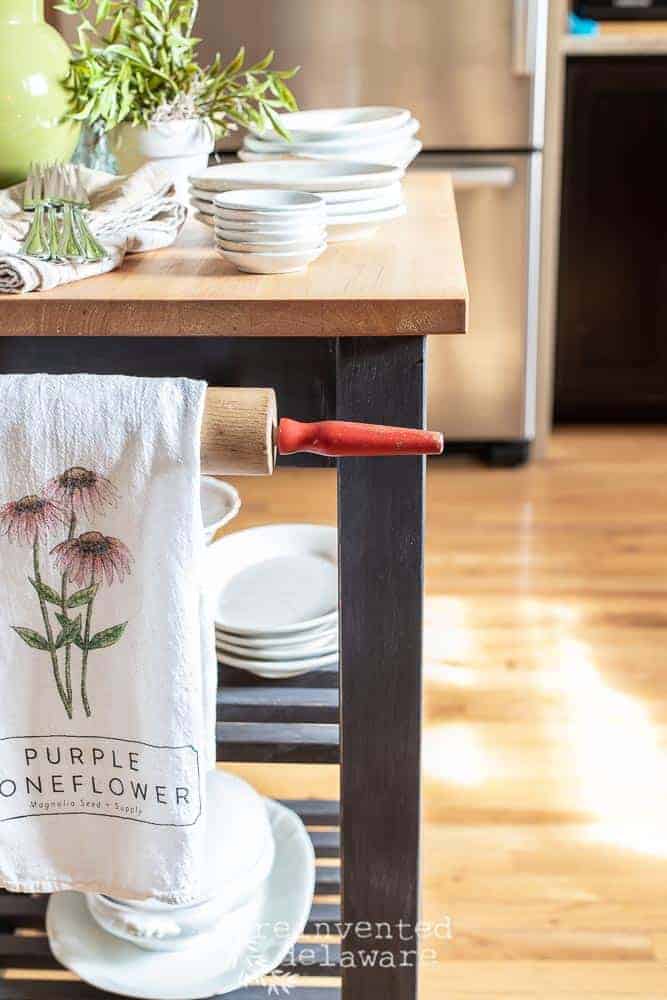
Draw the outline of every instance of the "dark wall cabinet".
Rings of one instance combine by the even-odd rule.
[[[568,59],[565,123],[556,364],[555,418],[561,421],[663,421],[667,419],[667,57],[581,57]]]

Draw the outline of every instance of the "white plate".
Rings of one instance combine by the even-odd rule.
[[[337,571],[337,531],[333,526],[306,524],[272,524],[227,534],[215,547],[217,573],[216,626],[224,631],[251,637],[287,635],[333,624],[338,612]],[[285,559],[295,559],[295,574],[286,580],[281,577],[276,580],[271,570],[283,572],[287,565]],[[239,603],[239,594],[244,601],[248,583],[257,580],[257,587],[249,594],[249,604]]]
[[[287,671],[292,672],[304,672],[324,666],[334,665],[338,659],[338,650],[324,654],[277,661],[273,661],[262,659],[252,659],[235,655],[216,646],[220,662],[251,672],[258,670],[266,671],[278,676]]]
[[[312,237],[301,240],[295,240],[289,239],[276,242],[243,241],[239,242],[224,238],[216,226],[215,231],[216,246],[223,250],[238,252],[249,252],[260,253],[297,252],[313,250],[322,245],[323,241],[323,235],[319,233]]]
[[[327,617],[326,623],[305,631],[300,625],[297,632],[276,634],[268,633],[251,635],[241,635],[226,630],[216,625],[216,637],[223,641],[236,645],[245,650],[249,650],[248,655],[253,656],[255,650],[261,650],[268,647],[275,648],[280,648],[293,645],[299,641],[304,642],[337,635],[338,625],[337,612]]]
[[[365,153],[361,150],[356,151],[353,158],[356,164],[365,162],[390,166],[404,171],[422,149],[422,143],[416,139],[397,147],[373,147],[371,152]],[[284,154],[258,153],[243,147],[238,152],[239,159],[244,162],[257,162],[264,161],[269,162],[274,158],[284,158]],[[344,161],[352,158],[349,154],[325,154],[309,153],[308,155],[302,154],[294,154],[298,158],[315,160],[323,159]]]
[[[406,109],[382,106],[362,106],[304,110],[279,115],[280,124],[295,140],[332,139],[401,127],[410,119],[410,112]],[[255,135],[268,138],[279,138],[279,134],[273,130],[251,129]]]
[[[393,193],[389,196],[381,195],[376,198],[371,198],[347,203],[330,205],[327,206],[327,221],[334,221],[340,217],[373,211],[377,211],[396,208],[403,204],[403,197],[400,191],[397,195]]]
[[[379,212],[369,213],[352,216],[340,217],[329,222],[327,228],[327,243],[335,243],[349,241],[364,238],[369,238],[375,234],[379,225],[396,219],[406,214],[406,209],[404,205],[395,209]]]
[[[291,273],[302,270],[320,257],[326,249],[327,244],[323,243],[311,250],[291,253],[282,252],[266,253],[245,252],[223,250],[216,246],[216,251],[240,270],[246,273],[259,274],[280,274]]]
[[[401,180],[404,172],[397,168],[379,164],[334,160],[313,161],[277,158],[271,164],[255,163],[232,163],[213,166],[200,174],[192,175],[189,179],[192,186],[200,190],[215,192],[253,187],[292,190],[301,190],[315,193],[349,191],[387,186]]]
[[[83,894],[70,892],[56,893],[50,896],[46,917],[47,932],[51,948],[57,960],[87,983],[115,994],[146,1000],[201,1000],[233,991],[269,973],[281,963],[303,931],[311,909],[315,882],[315,858],[311,840],[298,816],[280,804],[267,799],[267,808],[276,846],[275,860],[269,877],[258,897],[256,916],[251,933],[238,943],[225,939],[215,931],[182,952],[149,952],[113,937],[102,930],[90,915]],[[231,946],[235,949],[231,963],[228,957]],[[270,933],[279,926],[280,934]]]
[[[280,139],[270,140],[247,134],[244,138],[244,147],[257,152],[276,152],[287,156],[293,153],[306,154],[313,152],[336,155],[340,153],[348,153],[352,155],[357,151],[369,152],[371,148],[390,145],[397,145],[410,140],[420,128],[420,121],[412,117],[405,124],[399,128],[360,134],[353,137],[340,137],[336,139],[304,141],[294,140],[290,142]]]
[[[357,190],[329,191],[316,192],[324,201],[328,208],[341,204],[348,205],[359,201],[374,200],[380,197],[386,198],[388,202],[392,200],[397,201],[401,199],[402,187],[400,181],[386,186],[370,188],[364,188]],[[201,203],[211,203],[211,208],[216,192],[190,186],[189,191],[190,199],[196,199]]]
[[[241,507],[241,501],[237,490],[229,484],[223,481],[212,477],[202,476],[200,482],[200,492],[203,524],[206,541],[211,541],[217,531],[232,520],[238,513]]]
[[[252,649],[230,642],[216,632],[216,646],[219,652],[235,657],[273,663],[288,660],[301,660],[336,653],[338,649],[338,639],[337,632],[332,632],[322,638],[304,641],[284,646],[276,646],[270,643],[263,647],[254,647]]]
[[[261,558],[241,569],[227,582],[217,597],[215,619],[222,628],[247,629],[270,629],[295,622],[316,621],[336,610],[338,593],[336,564],[325,556],[308,552],[279,554],[269,558]]]
[[[324,212],[324,207],[322,199],[314,193],[291,190],[287,191],[268,188],[262,189],[254,189],[250,188],[219,193],[214,197],[214,205],[222,210],[238,210],[252,212],[288,213],[291,215],[296,212]]]

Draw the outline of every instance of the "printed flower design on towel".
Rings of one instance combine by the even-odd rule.
[[[105,582],[109,587],[116,579],[121,584],[132,569],[132,556],[126,545],[119,539],[88,529],[75,538],[78,520],[82,516],[88,518],[117,502],[117,491],[110,481],[92,470],[75,465],[49,481],[41,493],[24,497],[0,507],[0,534],[6,534],[10,541],[33,546],[33,576],[28,578],[38,597],[45,635],[30,628],[12,626],[15,632],[32,648],[48,652],[58,693],[69,718],[73,718],[72,646],[81,650],[80,699],[87,717],[92,716],[87,687],[89,653],[114,645],[123,635],[127,622],[111,626],[91,635],[93,608],[96,593]],[[67,525],[67,537],[50,551],[61,574],[59,590],[42,580],[40,561],[40,547],[48,533],[63,525]],[[55,631],[49,613],[54,615],[60,628]],[[81,588],[73,593],[69,592],[69,582]],[[62,672],[59,655],[65,657]],[[59,610],[49,609],[54,604]]]
[[[100,511],[107,505],[115,505],[117,498],[117,491],[110,481],[92,470],[76,466],[68,469],[47,483],[45,493],[74,514],[89,517]]]
[[[61,542],[52,549],[56,564],[61,571],[68,573],[73,583],[82,584],[87,581],[100,581],[105,575],[108,586],[112,584],[115,576],[122,583],[126,573],[131,572],[131,554],[125,545],[117,538],[106,536],[96,531],[88,531],[74,539]]]
[[[62,507],[52,500],[46,497],[37,495],[27,495],[16,501],[11,501],[0,508],[0,534],[6,534],[10,542],[16,542],[26,545],[32,545],[36,538],[43,539],[49,530],[57,527],[64,522],[66,515]]]

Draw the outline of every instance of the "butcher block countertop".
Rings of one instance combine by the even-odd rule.
[[[41,293],[0,296],[0,336],[157,336],[320,337],[464,334],[467,323],[467,288],[452,186],[448,176],[441,171],[419,169],[409,173],[404,183],[408,212],[404,218],[381,225],[373,239],[334,244],[307,270],[298,274],[261,276],[242,274],[213,250],[211,228],[191,219],[172,248],[127,257],[120,270]]]

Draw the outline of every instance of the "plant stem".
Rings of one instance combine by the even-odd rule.
[[[65,648],[65,687],[69,704],[73,705],[73,698],[71,678],[71,643],[66,643]],[[61,604],[63,617],[69,620],[67,612],[67,571],[64,571],[62,576],[61,593]],[[76,522],[76,515],[72,510],[67,541],[72,539],[75,532]]]
[[[90,633],[94,596],[89,602],[87,608],[83,644],[81,678],[81,697],[85,712],[87,717],[90,718],[92,714],[88,700],[87,693],[87,665],[89,649],[88,646],[90,637]],[[95,583],[94,572],[91,573],[90,586]]]
[[[72,719],[72,707],[61,681],[58,661],[53,638],[53,634],[49,618],[45,600],[40,594],[39,599],[52,665],[55,682],[62,702],[70,719]],[[34,541],[33,550],[33,562],[35,579],[38,584],[42,584],[39,563],[39,545],[38,536],[36,536]]]

